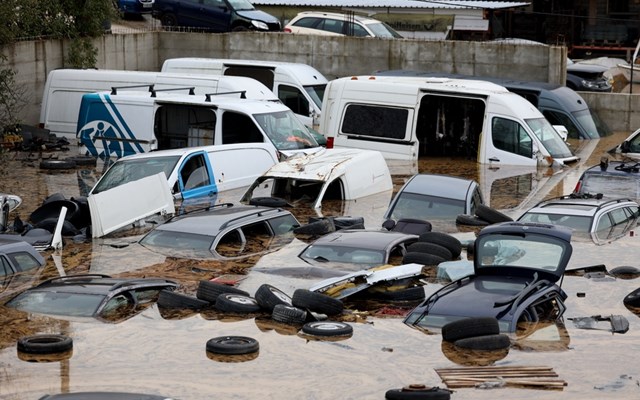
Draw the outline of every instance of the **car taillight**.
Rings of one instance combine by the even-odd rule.
[[[326,143],[325,147],[328,149],[332,149],[334,146],[334,137],[328,137],[326,141]]]
[[[581,181],[578,181],[576,184],[576,185],[573,192],[575,193],[579,193],[581,185]]]
[[[291,29],[287,27],[286,27],[282,30],[287,33],[292,33]]]

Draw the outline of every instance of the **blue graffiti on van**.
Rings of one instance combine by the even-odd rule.
[[[76,135],[80,140],[81,145],[85,146],[87,154],[103,158],[118,157],[144,152],[142,146],[124,120],[122,116],[111,100],[108,94],[84,94],[80,109],[79,128]],[[97,141],[100,145],[96,147]]]

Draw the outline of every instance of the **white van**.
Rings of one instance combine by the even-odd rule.
[[[378,76],[359,76],[336,79],[328,83],[323,102],[324,108],[320,124],[320,132],[327,137],[327,147],[351,147],[381,151],[386,159],[415,161],[419,156],[461,156],[473,158],[482,164],[507,165],[550,165],[555,162],[562,164],[577,160],[559,134],[530,102],[501,86],[484,81],[437,78]]]
[[[118,157],[155,150],[162,150],[196,146],[247,143],[266,143],[279,161],[296,153],[312,153],[322,149],[309,131],[290,110],[280,102],[236,98],[224,95],[192,95],[171,91],[153,90],[149,92],[133,91],[102,92],[86,94],[82,97],[77,127],[77,136],[80,142],[80,152],[102,158]],[[250,160],[238,160],[238,162],[250,162]]]
[[[197,58],[174,58],[165,60],[162,66],[161,72],[187,73],[250,77],[261,82],[275,93],[278,98],[298,116],[304,124],[314,129],[318,129],[318,120],[321,114],[323,94],[328,81],[320,72],[307,64],[270,61],[231,59]]]
[[[151,84],[156,89],[164,89],[193,87],[196,94],[231,92],[234,97],[239,97],[234,94],[240,91],[245,91],[245,97],[254,99],[278,101],[272,91],[256,80],[243,77],[221,77],[153,72],[147,71],[99,70],[65,69],[58,69],[50,72],[47,79],[43,94],[39,124],[41,128],[49,129],[51,133],[70,139],[75,138],[78,115],[81,99],[84,94],[112,90],[112,88],[125,88],[132,90],[148,91]]]

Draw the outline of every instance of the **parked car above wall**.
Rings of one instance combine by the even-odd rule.
[[[307,11],[300,13],[295,17],[285,26],[284,31],[289,33],[300,34],[309,34],[331,36],[348,36],[365,37],[388,38],[402,38],[402,36],[392,28],[385,23],[372,18],[358,15],[322,12],[314,11]]]
[[[155,0],[153,7],[153,17],[160,20],[163,27],[168,28],[177,26],[199,28],[214,32],[247,31],[281,31],[280,21],[275,17],[265,12],[258,10],[247,0]]]
[[[124,19],[125,18],[139,17],[143,14],[151,13],[153,6],[155,0],[118,0],[118,7]]]
[[[567,59],[567,77],[566,86],[574,90],[579,91],[606,92],[612,92],[612,87],[611,83],[604,73],[608,71],[608,68],[600,65],[581,63],[576,63],[569,59]]]

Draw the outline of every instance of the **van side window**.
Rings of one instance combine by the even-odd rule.
[[[347,107],[341,129],[341,133],[379,137],[393,139],[404,140],[405,138],[409,113],[407,109],[353,104]]]
[[[189,158],[184,164],[180,172],[180,176],[183,184],[183,190],[188,190],[200,187],[210,185],[210,180],[203,154],[198,154]]]
[[[295,113],[301,115],[309,115],[309,102],[304,96],[301,91],[294,87],[286,85],[279,85],[277,95],[280,100],[289,108]]]
[[[566,114],[560,112],[545,110],[542,113],[547,120],[553,125],[563,125],[567,129],[568,133],[568,138],[578,139],[580,137],[580,133],[578,128],[571,120]]]
[[[222,140],[223,144],[248,143],[264,142],[263,136],[260,130],[250,118],[250,117],[246,115],[228,111],[223,114],[222,121]]]
[[[229,66],[224,70],[223,74],[226,76],[234,76],[247,77],[252,78],[259,81],[272,90],[274,89],[274,73],[273,69],[269,68],[262,67],[242,66]]]
[[[526,157],[531,158],[533,153],[532,139],[530,137],[521,125],[515,121],[497,117],[492,119],[492,137],[493,145],[498,149]]]
[[[154,133],[158,141],[158,150],[180,148],[189,146],[209,144],[207,137],[211,136],[210,132],[214,131],[216,123],[216,114],[210,107],[196,107],[184,105],[161,105],[157,110],[155,116]],[[213,137],[210,138],[212,144]]]

